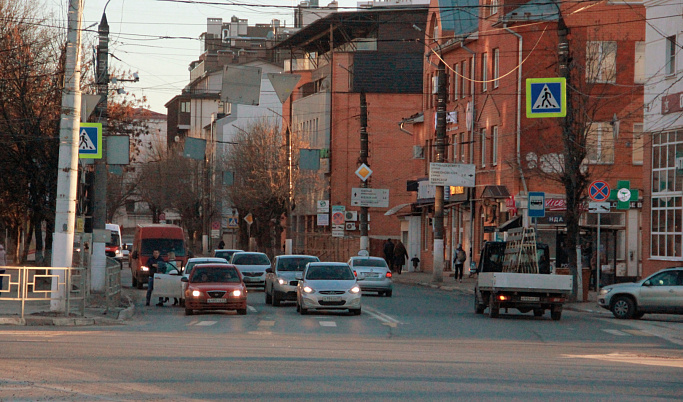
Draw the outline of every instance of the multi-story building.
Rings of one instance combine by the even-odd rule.
[[[640,144],[644,146],[644,194],[642,231],[643,257],[643,277],[660,269],[680,264],[683,254],[682,248],[683,238],[682,206],[683,194],[683,87],[680,56],[683,39],[681,32],[680,3],[664,1],[650,1],[645,3],[647,21],[645,53],[645,100],[644,141],[640,139]]]
[[[644,28],[642,5],[617,2],[582,4],[571,2],[545,3],[529,2],[432,0],[425,37],[424,97],[422,111],[425,115],[417,121],[406,113],[405,121],[413,126],[417,157],[424,155],[420,169],[414,173],[414,190],[418,190],[418,202],[412,207],[420,212],[421,223],[418,227],[424,265],[429,271],[432,261],[433,231],[431,225],[433,213],[433,191],[426,181],[430,163],[435,161],[435,127],[437,64],[445,62],[448,82],[445,162],[476,165],[476,187],[469,189],[451,188],[450,199],[446,201],[445,261],[450,261],[454,247],[461,242],[469,252],[468,264],[479,260],[478,253],[484,241],[504,238],[506,229],[516,226],[536,226],[539,241],[550,244],[553,261],[558,267],[567,264],[569,251],[566,246],[566,192],[562,182],[566,157],[578,158],[585,181],[603,180],[616,189],[618,183],[642,190],[642,150],[641,146],[643,83],[642,79]],[[637,277],[640,273],[640,201],[634,199],[629,209],[601,214],[601,241],[596,240],[597,214],[581,213],[579,244],[583,247],[582,263],[586,266],[599,243],[610,267],[620,277]],[[527,118],[526,79],[559,77],[560,34],[567,32],[570,118]],[[532,191],[545,192],[545,216],[533,224],[528,215],[527,196]],[[570,138],[572,153],[566,152],[564,139]],[[570,125],[572,135],[563,134],[564,124]],[[414,219],[414,212],[403,218],[398,214],[401,220]],[[587,201],[587,193],[579,201]]]
[[[307,148],[320,150],[320,169],[312,174],[317,177],[295,189],[295,206],[290,219],[295,252],[307,252],[341,260],[359,251],[358,206],[351,206],[352,188],[361,187],[359,178],[354,172],[359,168],[360,144],[360,93],[366,94],[368,116],[369,150],[368,164],[373,172],[369,180],[369,187],[389,190],[389,206],[412,203],[414,197],[405,191],[405,182],[414,168],[412,159],[413,137],[400,129],[401,117],[420,107],[422,100],[422,65],[424,47],[419,41],[425,26],[427,7],[411,7],[407,9],[383,8],[333,13],[312,23],[276,46],[292,51],[292,60],[285,62],[285,72],[302,75],[293,94],[283,106],[284,121],[290,121],[294,137],[305,143]],[[381,242],[388,237],[401,238],[401,224],[392,216],[385,216],[388,208],[369,208],[371,254],[381,255]],[[342,229],[343,238],[335,240],[331,235],[330,226],[323,226],[325,220],[318,220],[317,201],[328,200],[332,206],[345,207],[349,220]]]

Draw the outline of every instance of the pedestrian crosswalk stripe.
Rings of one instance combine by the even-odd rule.
[[[248,305],[247,307],[249,311],[253,312],[257,312],[257,310],[252,306]]]
[[[620,336],[630,336],[630,334],[624,332],[619,330],[613,329],[602,329],[603,331],[613,335]]]
[[[216,324],[218,322],[216,321],[201,321],[197,323],[196,326],[211,326]]]
[[[336,322],[332,321],[321,321],[319,322],[320,326],[327,327],[335,327],[337,326]]]
[[[648,337],[650,336],[654,336],[654,335],[645,331],[639,330],[623,330],[623,332],[629,333],[629,334],[637,336],[644,336]]]
[[[268,321],[262,320],[256,325],[261,326],[270,326],[270,327],[274,326],[275,322],[276,321]]]

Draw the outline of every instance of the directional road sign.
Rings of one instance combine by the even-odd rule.
[[[102,123],[80,123],[79,136],[79,158],[86,159],[102,159]]]
[[[534,78],[526,80],[526,118],[561,117],[566,117],[566,78]]]
[[[589,195],[592,200],[598,202],[606,201],[610,195],[610,189],[609,185],[605,182],[601,180],[593,181],[589,187]]]
[[[389,202],[389,189],[363,188],[352,188],[351,204],[352,206],[371,207],[379,207],[388,208]]]
[[[435,186],[475,187],[475,164],[443,163],[430,163],[429,180],[429,184]]]
[[[545,217],[545,192],[528,192],[528,217]]]

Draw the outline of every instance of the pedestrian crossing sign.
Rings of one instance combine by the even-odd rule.
[[[526,118],[561,117],[566,117],[566,78],[534,78],[526,80]]]
[[[102,123],[80,123],[78,140],[79,158],[86,159],[102,159]]]

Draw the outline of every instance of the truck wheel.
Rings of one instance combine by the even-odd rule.
[[[533,309],[533,313],[535,317],[539,317],[543,316],[544,312],[544,310],[539,308],[535,308],[537,309]]]
[[[561,319],[562,311],[562,307],[560,306],[553,306],[551,309],[551,316],[552,320],[557,321]]]
[[[611,310],[614,316],[619,319],[627,319],[632,318],[635,312],[635,305],[633,301],[629,297],[621,296],[616,298],[614,302],[612,303]]]
[[[485,312],[486,307],[485,305],[479,302],[479,297],[477,292],[475,290],[474,299],[474,304],[475,314],[483,314],[484,310]]]
[[[494,297],[493,293],[490,297],[489,308],[489,317],[491,318],[495,318],[499,317],[499,305],[494,301]]]
[[[267,304],[271,304],[272,302],[272,296],[268,291],[266,287],[264,294],[265,292],[265,303]]]
[[[281,299],[278,293],[279,292],[274,289],[273,288],[271,297],[273,306],[277,307],[281,305]]]

